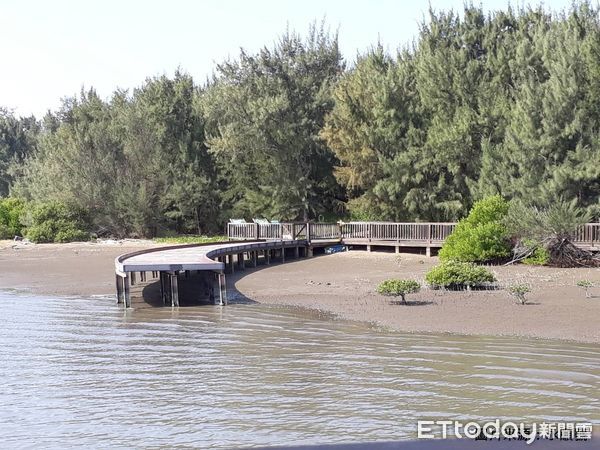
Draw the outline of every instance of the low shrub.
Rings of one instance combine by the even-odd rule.
[[[1,200],[0,201],[0,239],[11,239],[15,236],[20,236],[22,233],[22,226],[20,218],[25,208],[25,203],[23,200],[15,198],[6,198]]]
[[[68,227],[57,232],[54,238],[54,242],[62,243],[69,242],[82,241],[86,241],[90,239],[90,233],[82,230]]]
[[[87,240],[91,237],[87,230],[88,224],[87,216],[85,212],[79,208],[55,201],[38,204],[34,206],[27,220],[29,224],[26,230],[26,237],[30,240],[37,243],[63,242],[82,241]]]
[[[590,290],[594,285],[593,281],[587,280],[579,280],[576,284],[585,291],[585,298],[591,298]]]
[[[550,260],[550,255],[547,249],[541,246],[535,248],[531,254],[531,255],[523,259],[522,262],[529,265],[547,265]]]
[[[54,242],[55,231],[54,230],[50,223],[45,222],[43,223],[37,224],[30,227],[26,230],[26,237],[31,241],[37,243],[47,243]]]
[[[524,283],[516,283],[508,286],[507,289],[510,294],[515,298],[523,305],[527,303],[526,294],[532,292],[530,286]]]
[[[402,303],[407,304],[405,297],[407,294],[419,292],[420,288],[420,283],[414,280],[398,279],[390,279],[384,281],[378,285],[377,292],[383,295],[390,296],[400,296],[402,300]]]
[[[478,266],[472,263],[453,261],[446,261],[434,267],[427,273],[425,278],[427,283],[434,289],[444,288],[449,289],[462,289],[476,287],[484,287],[496,281],[494,275],[484,267]]]
[[[460,221],[453,232],[445,241],[439,253],[441,261],[481,262],[505,259],[511,255],[507,229],[503,222],[508,210],[508,203],[501,196],[497,195],[486,198],[475,203],[468,216]]]

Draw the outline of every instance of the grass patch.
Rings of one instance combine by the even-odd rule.
[[[180,236],[175,236],[155,238],[153,242],[159,243],[182,244],[199,244],[219,242],[227,241],[229,239],[225,236],[217,236],[195,235],[178,235]]]

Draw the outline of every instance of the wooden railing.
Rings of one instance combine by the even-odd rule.
[[[334,223],[290,223],[268,224],[247,223],[239,224],[230,222],[227,226],[227,234],[230,239],[268,239],[299,240],[330,239],[340,239],[341,237],[339,224]]]
[[[596,223],[588,223],[584,225],[579,229],[575,238],[575,242],[578,242],[594,244],[600,244],[600,222]]]
[[[340,225],[336,223],[309,223],[309,227],[310,235],[311,240],[322,239],[339,239],[343,238],[341,231]]]
[[[442,241],[451,234],[456,224],[454,223],[399,223],[377,222],[354,222],[341,224],[341,233],[343,239],[362,239],[373,240],[396,241]]]
[[[227,225],[227,234],[230,239],[281,239],[285,240],[354,239],[383,240],[398,241],[402,240],[425,241],[443,241],[452,231],[455,225],[454,223],[396,223],[374,222],[354,222],[350,223],[296,223],[262,224],[253,223],[235,224],[231,223]]]
[[[244,239],[242,240],[251,239],[257,239],[257,224],[251,223],[247,223],[242,224],[236,223],[227,223],[227,235],[229,239]]]
[[[258,239],[309,240],[354,240],[377,241],[416,241],[427,243],[441,244],[454,230],[456,223],[450,222],[415,223],[367,222],[329,223],[293,222],[260,224],[254,223],[227,224],[227,234],[230,239],[253,240]],[[600,245],[600,223],[588,223],[581,227],[576,234],[575,241],[593,245]]]

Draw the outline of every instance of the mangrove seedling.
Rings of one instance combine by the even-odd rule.
[[[585,298],[591,298],[590,290],[594,285],[592,281],[588,280],[579,280],[576,284],[577,284],[577,286],[582,288],[585,292]]]
[[[444,288],[453,290],[460,289],[480,288],[490,285],[496,281],[495,276],[488,270],[484,267],[476,265],[472,263],[455,261],[445,261],[429,270],[425,277],[426,282],[434,289]]]
[[[414,280],[396,279],[390,279],[384,281],[378,285],[377,290],[378,293],[388,296],[401,297],[402,303],[407,304],[405,296],[408,294],[415,293],[419,291],[421,286],[420,283]]]
[[[510,285],[507,289],[510,294],[515,298],[523,305],[527,303],[526,294],[532,291],[529,285],[522,283],[516,283]]]

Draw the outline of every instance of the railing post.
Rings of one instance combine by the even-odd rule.
[[[254,237],[257,241],[260,237],[260,227],[259,223],[255,223],[255,235]]]
[[[428,243],[431,243],[432,229],[432,225],[430,222],[428,225],[428,232],[427,236]]]
[[[307,232],[306,230],[307,236],[307,241],[310,245],[311,239],[311,223],[309,222],[307,222]]]

